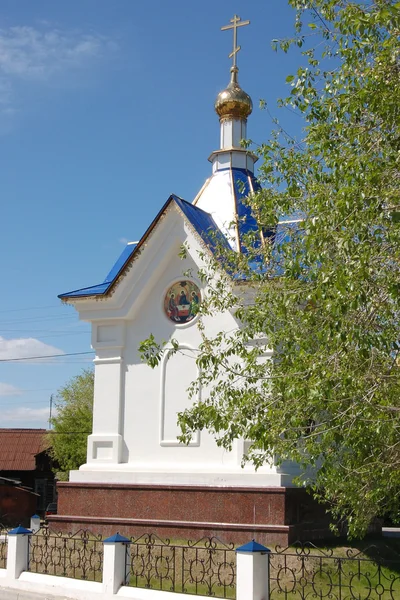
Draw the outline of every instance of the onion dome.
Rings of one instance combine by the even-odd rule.
[[[221,120],[230,118],[245,119],[251,114],[253,106],[251,98],[240,86],[237,79],[238,68],[235,66],[231,66],[231,80],[226,89],[219,93],[215,102],[215,109]]]

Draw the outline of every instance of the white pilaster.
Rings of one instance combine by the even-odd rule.
[[[122,446],[124,387],[124,362],[123,353],[125,345],[125,327],[123,322],[105,322],[92,325],[92,346],[96,352],[95,365],[95,375],[94,394],[95,398],[93,418],[93,432],[88,438],[87,463],[121,463]]]

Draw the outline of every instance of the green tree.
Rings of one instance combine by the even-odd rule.
[[[293,140],[277,123],[270,141],[258,149],[263,162],[259,173],[265,189],[249,200],[261,232],[275,227],[283,215],[301,215],[300,225],[279,225],[277,239],[254,246],[254,234],[247,236],[248,254],[223,256],[236,283],[227,275],[213,278],[213,272],[221,272],[221,260],[211,263],[199,275],[209,283],[207,297],[200,310],[204,317],[222,309],[235,311],[239,329],[208,338],[200,320],[203,340],[198,357],[201,374],[190,390],[194,400],[199,386],[203,388],[202,399],[179,416],[185,442],[197,429],[211,429],[220,445],[228,449],[238,436],[253,441],[248,457],[257,466],[277,455],[279,460],[292,459],[304,466],[304,475],[297,481],[327,503],[335,518],[347,521],[351,536],[364,534],[373,516],[386,513],[400,520],[400,371],[399,366],[400,242],[400,3],[387,0],[365,1],[337,0],[288,0],[296,10],[294,38],[274,41],[273,46],[286,52],[294,45],[301,47],[304,65],[286,78],[292,93],[279,103],[301,115],[305,123],[304,140]],[[146,358],[156,363],[162,350],[150,340],[141,347]],[[273,348],[273,360],[264,359],[267,348]]]
[[[64,386],[58,390],[57,397],[55,404],[58,413],[51,419],[52,429],[48,434],[52,456],[59,465],[58,476],[60,480],[68,480],[69,470],[77,469],[86,462],[86,453],[87,437],[92,429],[93,401],[94,391],[94,372],[90,369],[86,369],[80,374],[74,377]]]

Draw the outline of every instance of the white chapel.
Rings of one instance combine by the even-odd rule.
[[[178,522],[202,523],[202,531],[215,529],[222,518],[210,511],[180,514],[176,505],[185,490],[204,493],[228,494],[231,503],[236,501],[231,494],[247,491],[263,495],[264,516],[255,518],[251,509],[246,517],[224,515],[224,519],[245,526],[251,519],[254,527],[289,527],[287,512],[287,497],[296,468],[292,465],[266,465],[257,471],[250,465],[242,467],[242,458],[246,451],[246,440],[237,440],[231,452],[220,449],[207,431],[199,431],[188,446],[178,442],[177,413],[188,406],[188,387],[197,375],[196,352],[201,340],[197,324],[197,307],[207,293],[207,288],[195,275],[204,265],[201,253],[214,253],[216,237],[238,252],[242,251],[241,236],[256,225],[243,199],[260,188],[254,173],[257,157],[240,145],[246,137],[247,120],[252,111],[252,100],[238,82],[237,52],[237,28],[248,23],[235,16],[227,27],[235,34],[229,85],[218,94],[215,104],[220,130],[219,148],[210,154],[211,174],[193,201],[189,202],[175,195],[169,197],[139,241],[128,244],[101,284],[61,294],[59,298],[75,307],[81,319],[91,323],[95,371],[93,430],[88,439],[86,463],[70,474],[70,481],[59,486],[60,508],[66,519],[80,515],[80,522],[96,517],[98,525],[106,519],[122,520],[133,526],[138,516],[144,514],[150,526],[153,517],[165,527]],[[159,365],[153,369],[140,359],[139,344],[151,334],[158,340],[178,340],[180,352],[174,353],[167,348]],[[208,335],[239,326],[232,314],[227,312],[201,318]],[[100,510],[91,502],[95,495],[118,489],[130,496],[135,515],[126,508],[120,509],[114,493],[108,507]],[[151,494],[162,494],[151,515],[140,513],[136,500],[139,489],[152,504]],[[281,517],[271,509],[277,494],[282,496]],[[80,505],[78,490],[87,490],[88,509]],[[183,244],[189,249],[184,260],[178,255]]]

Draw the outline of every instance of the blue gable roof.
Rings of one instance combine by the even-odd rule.
[[[197,233],[212,252],[216,251],[219,246],[230,252],[231,248],[226,238],[218,227],[210,214],[190,203],[175,195],[171,195],[139,242],[129,243],[124,249],[102,283],[61,294],[57,297],[62,299],[104,296],[108,293],[156,224],[169,205],[174,202]],[[258,227],[249,207],[245,201],[249,194],[262,189],[253,174],[246,170],[237,168],[232,170],[237,210],[239,218],[239,231],[240,237],[251,231],[258,231]],[[298,230],[298,223],[282,221],[274,231],[264,232],[264,236],[274,238],[274,248],[273,253],[276,260],[279,254],[281,245],[290,239],[292,232]],[[275,275],[279,274],[279,260],[273,261],[276,262],[273,274],[268,268],[260,268],[260,264],[255,260],[252,268],[256,271]],[[231,274],[235,280],[246,279],[241,273]],[[228,271],[229,267],[225,265]]]
[[[131,243],[126,246],[114,265],[102,283],[92,286],[87,287],[61,294],[57,297],[61,299],[74,298],[92,296],[98,296],[106,294],[133,254],[138,244],[136,243]]]
[[[112,268],[106,277],[103,283],[111,283],[116,278],[127,262],[132,255],[138,244],[137,242],[133,243],[128,243]]]
[[[228,249],[230,249],[228,242],[216,224],[211,215],[175,195],[171,195],[159,213],[138,243],[131,243],[126,246],[114,265],[102,283],[61,294],[57,297],[61,299],[78,298],[106,295],[132,258],[136,251],[141,245],[171,202],[176,204],[201,238],[212,251],[216,249],[219,244]]]

